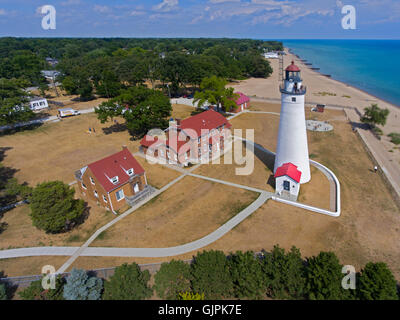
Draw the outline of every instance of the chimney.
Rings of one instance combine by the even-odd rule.
[[[122,148],[122,150],[128,150],[127,146],[125,145],[123,145]]]

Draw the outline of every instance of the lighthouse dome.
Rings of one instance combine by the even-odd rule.
[[[286,71],[293,72],[299,72],[301,71],[299,67],[293,63],[295,62],[293,60],[291,64],[292,65],[289,65],[286,69]]]

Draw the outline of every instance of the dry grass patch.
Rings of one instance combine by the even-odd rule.
[[[32,225],[32,221],[30,215],[30,209],[28,205],[21,206],[5,213],[1,221],[7,223],[7,229],[0,234],[0,249],[6,249],[28,247],[53,246],[78,246],[82,244],[98,229],[116,217],[113,214],[93,202],[89,202],[90,214],[83,224],[79,225],[69,232],[61,234],[48,234],[38,229]]]
[[[83,166],[119,151],[123,145],[127,145],[131,151],[136,152],[139,142],[130,140],[130,136],[127,131],[105,134],[102,129],[108,128],[111,124],[100,124],[94,113],[67,119],[57,123],[46,124],[34,130],[21,132],[10,135],[0,136],[0,145],[12,148],[5,153],[4,165],[18,170],[15,177],[21,182],[25,181],[33,186],[41,182],[51,180],[61,180],[68,183],[74,180],[74,172]],[[96,134],[87,134],[89,127],[96,128]]]
[[[38,257],[29,257],[21,258],[1,259],[0,262],[0,271],[3,271],[5,277],[12,277],[34,275],[41,275],[43,266],[49,265],[54,266],[56,270],[66,261],[68,257],[58,256],[42,256]]]
[[[252,192],[191,177],[186,177],[175,185],[109,229],[91,244],[95,247],[127,247],[138,248],[167,247],[181,245],[198,239],[214,231],[228,220],[254,201],[258,195]]]
[[[252,111],[258,111],[271,112],[275,112],[280,113],[281,107],[281,105],[280,104],[270,103],[255,101],[252,100],[250,103],[250,107],[249,110]]]
[[[195,108],[185,105],[178,104],[174,104],[172,105],[173,109],[171,117],[179,119],[185,119],[191,116],[191,114],[195,109]]]
[[[156,164],[151,164],[141,157],[135,157],[145,170],[148,184],[158,189],[160,189],[181,175],[179,172],[168,168],[162,165]]]
[[[234,183],[272,192],[274,192],[273,187],[267,182],[272,174],[271,163],[273,166],[273,159],[270,157],[264,157],[256,151],[256,155],[243,147],[243,153],[247,151],[246,158],[249,164],[254,158],[254,169],[252,173],[248,175],[237,175],[236,170],[239,169],[243,169],[246,165],[237,165],[234,160],[232,164],[224,164],[224,155],[220,159],[220,164],[207,164],[201,166],[192,173],[201,175]]]

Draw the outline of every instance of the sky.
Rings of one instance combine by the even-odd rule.
[[[0,0],[0,36],[35,37],[209,37],[271,39],[400,39],[400,0],[108,0]],[[56,10],[56,30],[43,30],[41,21],[45,15],[40,12],[44,5],[52,5]],[[344,5],[351,5],[355,8],[356,18],[356,29],[342,29],[342,9]]]

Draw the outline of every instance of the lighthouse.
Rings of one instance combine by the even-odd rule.
[[[277,170],[286,164],[293,164],[301,173],[300,185],[311,181],[309,156],[305,116],[305,99],[306,89],[303,85],[301,77],[301,70],[292,61],[291,65],[286,68],[285,73],[285,79],[280,87],[281,97],[281,110],[278,139],[274,170],[275,175]]]

